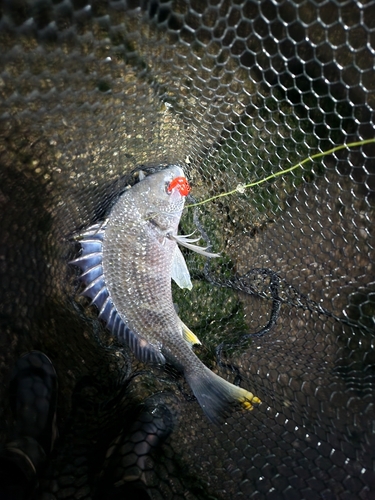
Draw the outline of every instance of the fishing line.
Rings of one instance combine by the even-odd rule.
[[[375,138],[373,138],[341,145],[335,147],[331,149],[310,156],[290,167],[272,174],[260,180],[247,184],[240,184],[234,189],[230,191],[216,195],[199,202],[191,204],[185,206],[185,208],[189,208],[199,206],[220,198],[239,193],[243,194],[245,190],[254,187],[270,180],[291,172],[309,162],[337,152],[341,150],[357,147],[373,143],[375,143]]]

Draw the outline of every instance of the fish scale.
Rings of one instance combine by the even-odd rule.
[[[145,339],[146,335],[150,345],[160,353],[161,346],[165,341],[165,333],[161,338],[159,332],[172,331],[178,332],[179,328],[175,311],[173,306],[170,282],[172,258],[173,251],[176,244],[173,240],[166,238],[160,228],[165,226],[169,232],[177,234],[177,228],[183,205],[183,197],[179,196],[180,202],[178,208],[177,216],[172,217],[156,216],[159,225],[148,219],[148,213],[144,214],[145,201],[144,197],[146,193],[141,192],[141,196],[137,197],[137,184],[133,189],[128,191],[116,205],[109,218],[105,233],[103,253],[103,261],[104,275],[111,291],[112,298],[119,313],[125,311],[129,327]],[[139,357],[143,357],[144,361],[148,361],[147,353],[140,352]]]
[[[140,361],[164,364],[166,360],[182,372],[206,415],[212,421],[218,423],[235,403],[245,409],[253,409],[252,403],[260,403],[259,399],[250,392],[227,382],[207,368],[193,352],[191,344],[198,341],[195,336],[180,320],[175,310],[172,297],[171,277],[182,287],[191,282],[186,265],[177,247],[177,242],[208,257],[218,256],[192,244],[192,240],[177,234],[186,196],[190,189],[182,169],[178,166],[170,166],[164,170],[148,176],[124,192],[112,209],[104,223],[90,228],[81,235],[82,254],[72,262],[82,269],[81,279],[85,286],[84,293],[99,310],[99,317],[104,320],[109,330],[119,339],[128,345]],[[182,285],[176,276],[182,274]],[[179,272],[175,273],[176,265]]]

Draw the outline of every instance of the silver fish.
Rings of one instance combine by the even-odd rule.
[[[188,191],[177,183],[185,180],[183,169],[178,166],[171,166],[164,170],[148,176],[123,193],[103,223],[93,226],[80,235],[81,255],[71,263],[82,269],[80,280],[86,285],[82,295],[89,297],[99,310],[99,317],[104,320],[108,329],[119,339],[129,345],[138,359],[144,362],[170,363],[183,373],[204,412],[211,421],[219,423],[231,404],[236,404],[248,409],[253,409],[252,403],[260,403],[259,399],[250,392],[231,384],[208,369],[193,352],[191,345],[200,342],[177,315],[172,298],[171,278],[175,279],[181,286],[191,288],[186,264],[177,246],[177,242],[199,253],[213,257],[218,256],[192,244],[197,240],[177,235],[178,226]]]

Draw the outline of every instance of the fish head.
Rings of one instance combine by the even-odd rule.
[[[132,192],[139,194],[144,193],[149,200],[161,205],[169,204],[171,200],[175,201],[181,198],[183,202],[190,190],[189,185],[182,168],[177,165],[171,165],[165,169],[142,178],[139,182],[132,187]]]
[[[183,209],[186,197],[190,190],[189,184],[181,167],[173,165],[161,171],[150,175],[141,180],[140,182],[131,188],[136,199],[139,200],[139,210],[143,215],[145,220],[150,220],[163,230],[168,230],[172,228],[177,228]]]

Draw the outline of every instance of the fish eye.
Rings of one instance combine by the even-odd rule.
[[[166,181],[165,184],[165,192],[169,195],[171,195],[172,191],[172,188],[171,190],[170,185],[171,181],[169,180],[170,181]]]

